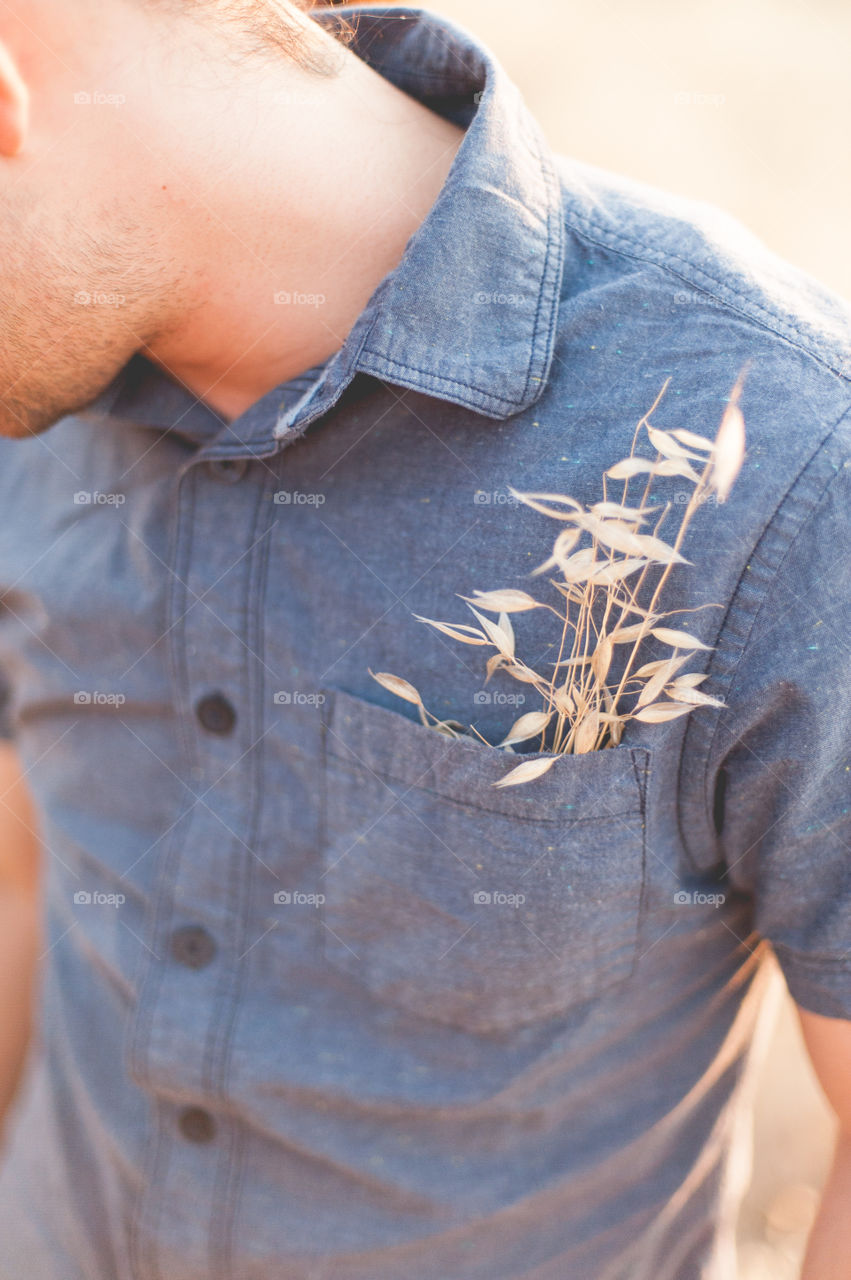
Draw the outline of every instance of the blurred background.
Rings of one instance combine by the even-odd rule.
[[[471,30],[490,47],[513,77],[556,150],[689,197],[720,205],[744,222],[774,250],[851,299],[851,258],[846,241],[851,197],[851,158],[846,135],[851,113],[851,7],[846,0],[599,0],[594,4],[552,0],[429,0],[427,5]],[[787,1000],[782,1006],[757,1085],[751,1186],[740,1221],[740,1280],[795,1280],[830,1155],[834,1125],[802,1050],[796,1019]]]
[[[474,32],[493,50],[519,86],[556,150],[687,196],[719,204],[750,226],[769,246],[851,299],[851,255],[847,247],[851,170],[847,133],[851,112],[851,6],[844,0],[597,0],[594,4],[557,0],[436,0],[426,4]]]

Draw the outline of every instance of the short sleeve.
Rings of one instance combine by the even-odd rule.
[[[831,1017],[851,1018],[851,463],[839,464],[793,536],[762,600],[745,643],[716,736],[714,768],[716,827],[729,885],[753,896],[756,929],[772,943],[793,998],[805,1009]]]

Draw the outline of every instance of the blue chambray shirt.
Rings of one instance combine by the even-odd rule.
[[[770,990],[769,943],[801,1005],[832,1017],[851,1017],[851,694],[849,690],[849,307],[775,258],[726,216],[553,155],[506,75],[477,40],[428,12],[363,8],[354,47],[377,71],[468,130],[439,200],[336,354],[226,424],[138,356],[88,411],[60,421],[43,437],[0,447],[0,664],[8,676],[8,720],[34,788],[47,852],[47,960],[40,1033],[0,1176],[0,1273],[11,1280],[680,1280],[731,1272],[729,1224],[737,1190],[731,1167],[754,1031]],[[748,457],[729,502],[698,511],[664,601],[707,646],[688,668],[709,673],[701,689],[727,702],[662,725],[630,723],[619,747],[561,759],[531,787],[492,788],[517,759],[473,739],[447,741],[369,677],[369,667],[413,680],[432,712],[469,722],[496,743],[517,715],[517,686],[501,674],[484,687],[484,658],[421,625],[412,615],[465,620],[459,593],[527,584],[553,540],[554,523],[511,500],[510,487],[599,499],[601,471],[628,453],[634,425],[669,378],[654,424],[711,435],[744,362]],[[544,610],[516,617],[519,650],[543,663],[553,644]],[[654,482],[653,500],[682,503],[681,481]]]

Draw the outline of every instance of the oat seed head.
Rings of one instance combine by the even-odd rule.
[[[530,511],[561,523],[548,558],[531,573],[554,592],[555,604],[508,585],[461,597],[479,626],[413,616],[455,642],[494,650],[487,658],[485,683],[498,675],[532,689],[541,701],[540,709],[523,712],[496,746],[510,753],[520,744],[532,758],[521,761],[492,785],[503,788],[532,782],[548,771],[561,754],[582,754],[618,745],[630,720],[659,725],[701,708],[722,708],[723,701],[696,689],[707,678],[704,672],[677,673],[684,664],[713,647],[687,630],[662,624],[675,615],[697,610],[659,610],[660,597],[671,571],[684,572],[692,563],[680,551],[690,521],[711,493],[725,502],[745,459],[745,424],[739,404],[745,374],[742,370],[731,392],[714,442],[686,428],[662,430],[649,421],[666,392],[668,381],[635,429],[631,453],[603,473],[603,499],[586,506],[569,495],[509,490]],[[544,609],[556,619],[556,660],[545,660],[546,673],[518,656],[512,617]],[[422,723],[448,737],[473,736],[485,741],[476,726],[438,718],[427,711],[416,686],[387,672],[370,673],[386,689],[417,707]],[[678,478],[692,485],[691,497],[681,510],[677,535],[666,541],[658,533],[673,505],[647,506],[650,487],[655,479]],[[637,663],[650,639],[672,650],[667,656]],[[635,454],[642,426],[657,457],[649,458]],[[638,502],[628,502],[629,483],[642,476],[645,489]],[[607,481],[624,481],[619,502],[606,493]],[[657,516],[652,532],[639,532],[653,514]],[[655,570],[655,585],[649,590],[648,574]]]

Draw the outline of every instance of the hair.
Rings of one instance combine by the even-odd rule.
[[[295,14],[296,9],[306,13],[319,8],[331,9],[343,0],[147,0],[150,4],[172,12],[194,13],[233,34],[236,51],[241,55],[254,55],[268,58],[270,53],[281,54],[305,70],[318,75],[333,75],[337,68],[337,60],[329,56],[328,43],[312,35],[312,23],[305,25]],[[340,15],[322,23],[324,31],[334,36],[339,43],[348,44],[355,31]]]

